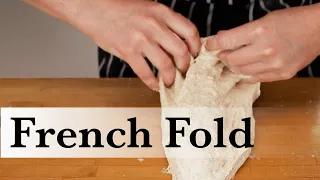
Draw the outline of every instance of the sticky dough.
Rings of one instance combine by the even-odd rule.
[[[216,142],[217,136],[217,127],[213,119],[223,117],[224,128],[223,131],[226,148],[215,148],[213,142],[211,146],[203,149],[187,148],[192,146],[188,140],[181,138],[176,141],[185,148],[176,149],[164,147],[169,165],[168,170],[174,180],[229,180],[233,178],[238,170],[250,155],[251,148],[236,148],[231,145],[228,138],[230,131],[239,128],[244,129],[244,123],[240,120],[251,116],[251,142],[254,143],[255,131],[255,120],[253,117],[252,107],[253,103],[260,95],[260,83],[252,84],[239,83],[245,76],[237,74],[229,70],[216,56],[219,51],[209,52],[204,47],[206,39],[202,38],[203,45],[199,54],[195,59],[191,57],[190,66],[184,78],[177,70],[174,84],[169,88],[165,87],[161,74],[159,74],[160,90],[160,97],[162,109],[162,142],[164,146],[168,144],[169,140],[169,123],[164,118],[170,116],[177,116],[181,113],[178,109],[183,109],[183,115],[187,114],[191,118],[191,122],[190,126],[183,122],[180,128],[178,125],[177,129],[185,128],[185,137],[189,137],[192,130],[200,128],[208,130],[212,136],[212,140]],[[243,144],[244,140],[244,136],[240,135],[235,137],[239,144]],[[201,142],[201,137],[199,132],[199,138]],[[180,155],[184,154],[187,156]]]

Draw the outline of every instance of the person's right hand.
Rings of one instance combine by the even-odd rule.
[[[88,0],[86,6],[82,5],[84,9],[77,18],[77,26],[87,34],[104,50],[126,61],[142,81],[149,87],[154,90],[159,90],[158,80],[154,75],[144,58],[148,58],[154,66],[158,69],[162,76],[166,86],[170,86],[174,82],[176,66],[183,74],[188,68],[191,55],[195,56],[199,51],[201,46],[200,37],[196,26],[187,19],[164,5],[148,0]]]

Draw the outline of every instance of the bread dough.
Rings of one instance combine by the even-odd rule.
[[[250,155],[251,148],[237,148],[231,145],[229,139],[229,135],[231,131],[238,128],[245,129],[243,120],[241,119],[251,117],[251,143],[254,144],[255,131],[255,121],[253,117],[252,103],[260,96],[260,83],[252,84],[239,83],[240,80],[248,77],[231,72],[215,55],[220,51],[208,52],[204,46],[206,39],[202,39],[203,45],[199,55],[195,59],[191,57],[191,61],[189,70],[184,78],[177,70],[175,82],[170,88],[165,88],[161,74],[159,74],[160,86],[160,97],[162,109],[162,141],[169,164],[168,172],[172,174],[173,180],[228,180],[232,179],[238,170]],[[166,148],[169,142],[169,121],[165,120],[166,117],[189,116],[191,125],[189,127],[186,122],[181,122],[177,129],[185,128],[185,134],[184,138],[179,134],[176,135],[178,144],[182,146],[181,148]],[[195,148],[191,144],[189,140],[190,133],[194,130],[200,128],[205,129],[210,132],[212,139],[211,145],[205,148]],[[222,148],[213,147],[217,142],[217,123],[212,119],[224,117],[223,123],[224,144],[228,147]],[[244,143],[244,134],[238,133],[236,137],[236,142],[240,145]],[[197,138],[200,145],[204,143],[204,134],[198,133]]]

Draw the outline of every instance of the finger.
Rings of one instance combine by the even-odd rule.
[[[159,43],[164,50],[174,57],[173,59],[175,63],[176,66],[180,72],[185,73],[187,70],[190,64],[190,59],[191,53],[190,55],[188,47],[185,42],[176,35],[169,29],[167,27],[163,27],[160,34],[157,34],[155,38]]]
[[[272,58],[264,58],[266,59],[258,58],[262,60],[261,61],[257,61],[250,64],[248,64],[240,66],[233,68],[238,72],[242,74],[248,75],[263,74],[261,73],[272,72],[281,72],[285,69],[296,69],[296,67],[297,65],[293,63],[289,64],[287,64],[283,61],[279,60],[275,60]]]
[[[218,32],[217,35],[211,36],[207,41],[205,46],[207,50],[214,51],[212,50],[217,50],[234,49],[238,47],[251,44],[257,34],[256,28],[258,25],[258,20],[256,20],[229,30],[221,31],[223,32]]]
[[[249,75],[253,75],[265,73],[270,72],[274,72],[278,73],[278,76],[280,76],[285,79],[290,77],[292,74],[292,72],[297,72],[301,69],[299,69],[299,64],[295,63],[289,63],[287,59],[282,59],[275,56],[273,56],[265,57],[261,56],[256,58],[260,60],[261,61],[256,61],[250,64],[242,65],[232,68],[237,72],[241,74]]]
[[[132,69],[143,82],[151,89],[155,91],[159,91],[159,84],[158,79],[154,76],[153,72],[148,64],[145,59],[141,56],[139,57],[135,57],[127,61],[127,62]]]
[[[259,61],[251,64],[240,66],[233,68],[237,73],[245,75],[253,75],[260,74],[268,72],[270,72],[274,71],[271,66],[268,65],[268,64],[261,61]]]
[[[160,46],[156,44],[149,43],[142,49],[144,50],[144,54],[150,61],[159,71],[162,75],[165,85],[168,87],[172,85],[175,79],[176,72],[175,71],[175,67],[171,58],[162,50]]]
[[[193,56],[195,56],[199,53],[201,46],[200,36],[198,30],[194,24],[189,20],[180,14],[173,12],[172,13],[168,13],[168,16],[165,16],[164,20],[169,28],[176,34],[181,38],[184,39],[188,46],[189,50]]]
[[[281,78],[277,72],[265,72],[267,73],[257,74],[249,78],[244,78],[246,79],[241,80],[241,82],[248,83],[266,82],[272,82],[276,81],[281,80]]]
[[[224,50],[217,54],[218,58],[222,60],[223,62],[229,66],[233,67],[238,66],[242,66],[254,63],[260,61],[262,61],[268,57],[272,52],[269,50],[261,50],[263,49],[260,45],[256,44],[252,45],[243,46],[237,49],[233,50]]]

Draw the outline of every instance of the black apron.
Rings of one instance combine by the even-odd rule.
[[[262,17],[272,11],[297,6],[301,6],[314,4],[320,2],[320,0],[154,0],[160,3],[164,4],[192,21],[197,27],[202,38],[216,34],[220,30],[225,30],[233,28]],[[137,77],[137,76],[126,62],[119,58],[99,48],[98,52],[99,54],[99,74],[101,78],[110,77]],[[299,72],[297,74],[298,77],[320,77],[320,56],[316,60]],[[155,75],[157,74],[157,69],[147,60]]]

